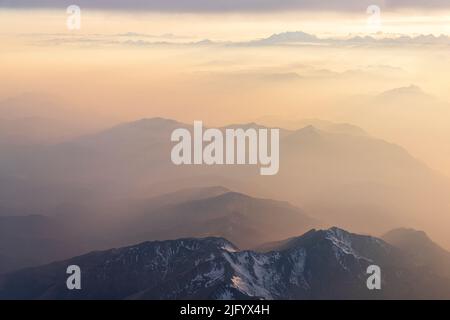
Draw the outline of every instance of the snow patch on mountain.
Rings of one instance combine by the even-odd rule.
[[[276,260],[276,256],[273,255],[269,257],[252,252],[239,252],[232,255],[226,253],[224,256],[230,265],[234,272],[232,279],[232,286],[248,296],[255,297],[259,297],[267,299],[273,299],[273,296],[269,289],[276,278],[276,274],[273,269],[273,265]]]
[[[304,272],[306,259],[306,253],[305,249],[301,248],[297,250],[294,250],[290,255],[290,259],[292,263],[292,269],[289,278],[289,282],[292,284],[296,285],[301,286],[306,289],[310,288],[304,276]]]
[[[224,265],[220,265],[214,264],[209,272],[203,274],[199,274],[191,281],[194,282],[201,282],[205,288],[207,288],[224,279],[225,274],[225,270],[223,266]]]
[[[325,231],[327,240],[331,241],[333,248],[332,248],[335,255],[337,261],[341,266],[345,270],[349,272],[348,263],[346,260],[347,256],[350,256],[357,260],[363,260],[369,263],[373,263],[372,259],[371,259],[361,254],[355,249],[353,245],[352,240],[353,235],[344,230],[334,227]],[[385,244],[377,239],[376,239],[375,243],[379,246],[387,249]],[[374,238],[368,236],[364,239],[373,241]]]

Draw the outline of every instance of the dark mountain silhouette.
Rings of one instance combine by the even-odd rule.
[[[167,205],[135,217],[128,225],[122,223],[120,227],[115,233],[126,233],[127,237],[135,241],[141,241],[145,239],[172,239],[186,237],[206,237],[210,236],[223,237],[228,239],[242,248],[249,248],[270,241],[277,240],[302,233],[311,228],[321,225],[318,221],[307,216],[302,210],[287,203],[268,199],[261,199],[234,192],[228,192],[217,196],[196,200],[183,202],[173,205]]]
[[[307,216],[302,210],[287,203],[268,199],[260,199],[232,192],[225,188],[217,186],[185,189],[147,199],[136,198],[122,200],[104,207],[97,207],[91,211],[85,208],[78,208],[86,214],[80,216],[75,213],[52,216],[33,215],[0,217],[0,254],[5,256],[0,262],[0,273],[51,262],[94,250],[126,245],[148,240],[162,240],[186,237],[205,237],[210,236],[227,237],[243,248],[252,247],[267,242],[281,239],[302,233],[311,228],[321,226],[318,221]]]

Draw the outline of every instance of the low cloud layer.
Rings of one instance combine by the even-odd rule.
[[[256,47],[279,46],[332,46],[371,47],[414,46],[418,47],[443,46],[450,46],[450,37],[446,35],[435,36],[430,34],[413,36],[403,35],[398,35],[392,36],[388,34],[384,37],[360,36],[355,36],[343,39],[331,37],[327,38],[320,38],[313,34],[306,33],[301,31],[294,31],[275,34],[265,38],[241,42],[225,41],[217,41],[206,39],[200,41],[174,35],[170,34],[166,35],[161,35],[139,34],[130,32],[122,34],[110,35],[102,35],[98,34],[77,36],[70,34],[66,35],[62,34],[32,34],[33,43],[37,45],[57,45],[74,44],[91,46],[96,45],[102,46],[107,45],[121,45],[141,47],[178,45],[195,46],[215,46]]]
[[[69,5],[74,4],[87,8],[110,9],[137,10],[143,10],[169,12],[257,12],[291,10],[297,10],[342,11],[357,11],[364,10],[370,5],[378,5],[382,8],[409,8],[432,9],[450,9],[450,1],[446,0],[339,0],[255,0],[126,0],[72,0],[68,1],[54,0],[0,0],[0,7],[13,8],[63,8]]]

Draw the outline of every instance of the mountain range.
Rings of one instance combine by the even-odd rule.
[[[267,251],[242,251],[226,239],[220,238],[185,239],[147,242],[127,247],[94,252],[66,260],[39,267],[27,269],[0,276],[0,299],[227,299],[420,299],[445,299],[450,297],[450,280],[432,269],[426,270],[411,263],[410,256],[400,248],[395,247],[380,239],[368,236],[354,234],[334,227],[326,230],[312,230],[299,237],[290,238]],[[81,290],[68,290],[66,286],[66,270],[69,265],[78,265],[82,271]],[[381,290],[368,290],[366,283],[368,276],[367,267],[371,265],[378,265],[381,270]]]
[[[1,202],[13,213],[39,214],[60,211],[61,205],[80,204],[95,202],[108,202],[112,199],[154,195],[186,188],[220,185],[242,193],[280,200],[286,200],[305,209],[319,219],[366,232],[384,232],[397,226],[407,218],[413,227],[431,229],[426,214],[430,207],[434,207],[437,214],[435,228],[440,233],[436,236],[441,240],[445,232],[439,228],[446,216],[450,191],[450,180],[427,167],[401,147],[367,135],[318,128],[310,125],[297,130],[282,130],[280,144],[280,173],[273,177],[260,177],[257,173],[257,168],[252,166],[174,166],[170,160],[171,143],[169,137],[174,128],[193,128],[189,125],[166,119],[154,118],[119,125],[104,131],[50,146],[24,148],[5,153],[0,164],[0,175],[5,176],[0,185]],[[256,124],[240,124],[243,128],[260,127]],[[371,225],[371,230],[367,230],[366,225]],[[381,214],[384,219],[378,219]]]
[[[403,46],[426,46],[445,47],[450,44],[450,40],[449,36],[442,34],[438,36],[431,34],[423,34],[412,36],[404,34],[399,34],[379,33],[375,35],[360,35],[350,34],[346,36],[336,37],[319,37],[315,35],[301,31],[288,31],[270,35],[269,37],[240,41],[218,40],[205,38],[201,40],[189,37],[157,37],[146,34],[136,34],[132,33],[111,35],[112,34],[89,34],[82,38],[78,37],[70,37],[64,34],[56,35],[42,35],[43,38],[58,44],[65,43],[77,43],[81,41],[86,41],[86,37],[92,43],[99,45],[109,44],[142,47],[179,45],[192,46],[231,46],[235,47],[288,46],[326,46],[330,47],[347,46],[351,47],[359,46],[363,47],[370,46],[388,47]]]
[[[265,242],[277,240],[296,235],[323,224],[307,215],[300,209],[286,202],[282,202],[269,199],[261,199],[235,192],[227,192],[217,196],[196,200],[167,205],[155,210],[146,212],[131,219],[129,223],[121,224],[120,229],[114,230],[114,235],[123,234],[132,235],[135,241],[141,241],[145,239],[173,239],[183,237],[198,237],[219,236],[228,239],[242,248],[251,248]]]
[[[112,203],[105,207],[98,207],[93,211],[81,208],[85,214],[80,217],[69,212],[63,215],[51,216],[36,215],[0,217],[0,253],[4,255],[0,262],[0,273],[19,269],[25,267],[39,265],[97,249],[130,244],[148,240],[163,240],[187,237],[204,237],[213,236],[226,237],[243,248],[252,248],[265,242],[278,240],[299,234],[313,227],[318,227],[324,224],[305,214],[301,209],[286,202],[257,198],[234,192],[222,187],[210,187],[208,188],[191,188],[146,199],[134,199],[125,205],[122,201]]]
[[[4,272],[66,258],[92,250],[126,245],[148,240],[164,240],[185,237],[223,236],[242,248],[247,249],[300,234],[310,228],[337,225],[349,230],[370,234],[382,234],[396,227],[406,226],[429,231],[433,239],[448,248],[448,201],[450,194],[450,181],[412,156],[400,146],[375,138],[354,126],[340,125],[316,120],[299,123],[301,129],[280,129],[280,170],[278,175],[271,177],[261,177],[254,166],[174,166],[170,160],[170,133],[177,128],[192,129],[191,125],[168,119],[152,118],[121,124],[102,131],[54,144],[23,146],[4,149],[0,163],[0,217],[3,230],[19,230],[16,235],[4,231],[2,238],[0,272]],[[228,127],[262,128],[258,123],[234,124]],[[184,214],[197,223],[179,223],[186,220]],[[67,232],[54,233],[52,225]],[[51,230],[44,237],[42,230]],[[434,219],[428,219],[431,211]]]

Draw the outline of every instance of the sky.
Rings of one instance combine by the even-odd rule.
[[[428,9],[450,9],[450,4],[445,0],[431,0],[427,1],[419,0],[335,0],[328,1],[318,0],[241,0],[237,1],[221,0],[138,0],[130,0],[126,1],[114,0],[79,0],[75,3],[70,1],[50,0],[43,0],[39,1],[31,0],[1,0],[0,5],[4,7],[19,8],[57,8],[74,4],[85,7],[102,9],[135,10],[148,10],[168,12],[270,12],[286,10],[292,10],[345,11],[358,11],[371,5],[377,5],[389,9],[401,9],[405,8]]]
[[[66,24],[68,15],[65,1],[4,1],[0,2],[0,69],[1,73],[0,104],[5,101],[33,100],[36,105],[20,115],[78,119],[84,124],[87,118],[98,127],[145,117],[162,116],[190,122],[199,118],[213,125],[278,117],[280,125],[287,125],[290,119],[315,118],[357,124],[375,136],[400,144],[431,166],[450,175],[450,127],[447,121],[450,100],[448,76],[450,69],[449,45],[450,27],[450,2],[409,0],[373,1],[252,0],[232,1],[183,0],[163,1],[76,1],[81,9],[81,30],[69,30]],[[371,4],[380,6],[379,16],[370,8]],[[38,103],[39,99],[54,103]]]

